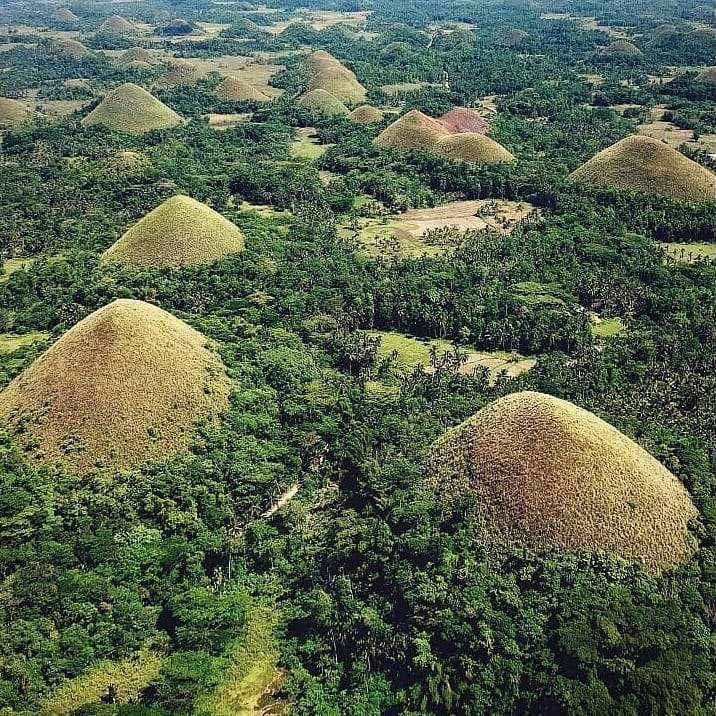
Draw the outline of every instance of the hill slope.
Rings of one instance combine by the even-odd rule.
[[[142,134],[150,131],[175,127],[183,121],[179,115],[141,87],[131,83],[126,83],[108,93],[97,107],[81,121],[84,126],[104,125],[114,130],[132,134]]]
[[[716,199],[716,176],[703,167],[664,143],[647,136],[634,135],[625,138],[600,152],[571,174],[573,181],[625,190],[639,191],[669,197],[675,199],[696,202]]]
[[[123,236],[103,253],[102,262],[125,264],[138,267],[195,265],[212,263],[229,254],[242,252],[245,247],[244,237],[240,230],[232,223],[206,205],[186,196],[178,195],[166,200],[129,229]]]
[[[497,400],[440,438],[431,449],[430,468],[434,482],[444,490],[475,493],[485,512],[489,538],[539,549],[548,548],[606,550],[657,569],[670,569],[688,560],[694,549],[686,524],[698,513],[678,479],[633,441],[594,415],[566,401],[536,392],[521,392]]]
[[[490,138],[481,134],[469,132],[463,132],[441,138],[434,147],[434,152],[453,160],[459,160],[476,164],[491,164],[514,161],[515,157],[501,145]]]
[[[233,101],[243,101],[266,102],[270,101],[269,97],[242,79],[234,77],[225,77],[216,89],[216,95],[221,98]]]
[[[377,146],[405,150],[417,150],[428,151],[434,147],[440,139],[448,133],[445,127],[439,122],[416,110],[411,110],[391,124],[378,135],[374,141]]]
[[[15,100],[7,98],[0,97],[0,129],[14,129],[31,120],[33,116],[33,112],[25,105]]]
[[[308,92],[299,99],[298,104],[303,107],[314,111],[329,115],[348,115],[349,111],[345,104],[333,95],[325,90],[321,89],[317,89]]]
[[[71,471],[81,474],[97,466],[108,469],[134,468],[147,461],[164,458],[189,447],[196,422],[216,418],[227,406],[229,383],[219,359],[206,348],[204,336],[170,314],[152,305],[138,301],[121,299],[97,310],[68,331],[0,394],[0,418],[18,431],[18,437],[34,461],[51,464],[58,462]]]

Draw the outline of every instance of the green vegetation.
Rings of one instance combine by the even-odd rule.
[[[53,708],[79,716],[161,716],[233,713],[309,716],[596,715],[704,716],[713,710],[716,669],[713,634],[716,585],[716,341],[716,206],[713,189],[716,90],[709,80],[716,53],[715,12],[692,4],[508,0],[378,0],[368,3],[191,0],[54,4],[20,0],[0,4],[0,95],[34,111],[33,120],[1,128],[0,418],[0,713],[27,716]],[[117,101],[108,118],[106,99],[130,83],[139,102]],[[477,162],[435,151],[438,144],[477,149]],[[113,13],[120,13],[132,31],[99,30]],[[646,131],[668,140],[672,150],[630,138]],[[569,177],[596,157],[594,182]],[[433,445],[448,485],[434,489]],[[485,146],[509,159],[483,162]],[[153,127],[147,106],[166,120]]]

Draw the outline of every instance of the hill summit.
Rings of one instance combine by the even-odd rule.
[[[487,134],[489,129],[489,125],[486,119],[476,111],[465,107],[455,107],[441,116],[438,121],[451,133],[469,132],[479,134]]]
[[[269,102],[270,98],[262,92],[244,80],[239,78],[229,76],[223,79],[216,89],[216,95],[221,98],[233,101]]]
[[[467,132],[462,132],[442,137],[434,147],[434,152],[449,159],[463,161],[475,164],[492,164],[515,161],[515,157],[501,145],[492,139],[482,134]]]
[[[432,149],[442,137],[448,134],[448,130],[438,121],[417,110],[411,110],[392,123],[379,134],[374,141],[375,144],[382,147],[395,149],[428,151]]]
[[[155,306],[140,301],[121,299],[97,310],[68,331],[0,394],[0,418],[13,428],[33,461],[48,464],[59,463],[71,472],[83,474],[96,467],[109,470],[135,468],[148,461],[159,460],[188,449],[197,423],[216,419],[228,406],[229,383],[218,357],[206,347],[205,337],[172,315]]]
[[[647,136],[632,135],[601,151],[571,174],[574,181],[595,185],[660,195],[679,200],[697,202],[716,199],[716,176],[706,169],[663,142]]]
[[[100,103],[82,121],[83,126],[104,125],[116,131],[134,134],[143,134],[155,130],[172,128],[180,124],[183,120],[179,115],[141,87],[131,83],[126,83],[108,93]]]
[[[75,23],[79,21],[79,17],[68,8],[64,7],[60,7],[55,10],[53,14],[53,17],[56,21],[66,23]]]
[[[566,401],[529,390],[500,398],[440,438],[431,448],[430,471],[434,484],[447,493],[474,493],[485,518],[486,539],[537,549],[604,550],[658,570],[674,568],[689,559],[695,548],[688,531],[688,523],[698,512],[680,481],[636,443],[593,414]]]
[[[102,31],[118,33],[131,32],[135,31],[136,28],[133,24],[123,17],[115,14],[105,19],[99,29]]]
[[[137,267],[170,266],[181,266],[213,263],[227,255],[243,251],[245,247],[244,237],[240,230],[232,223],[206,205],[184,195],[177,195],[162,203],[129,229],[123,236],[102,254],[102,263],[119,263]]]
[[[323,89],[317,89],[308,92],[299,99],[298,104],[304,108],[328,115],[348,115],[349,111],[345,104],[338,99],[334,95]]]

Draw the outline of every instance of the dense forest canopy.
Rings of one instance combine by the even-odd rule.
[[[90,0],[44,5],[27,0],[0,7],[0,714],[97,716],[242,715],[597,714],[708,715],[716,702],[716,76],[716,9],[699,2],[583,2],[579,0],[271,0],[267,3],[160,0],[108,4]],[[549,539],[544,524],[516,539],[536,504],[548,522],[589,524],[589,533]],[[496,456],[486,435],[455,442],[494,411],[509,447]],[[500,399],[534,401],[542,393],[567,411],[499,413]],[[660,545],[659,560],[629,541],[636,532]],[[487,487],[500,474],[499,517]],[[634,475],[661,497],[649,504]],[[447,462],[455,483],[439,482]]]

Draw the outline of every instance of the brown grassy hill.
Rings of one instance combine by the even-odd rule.
[[[131,83],[126,83],[108,93],[97,107],[81,121],[84,126],[92,126],[98,124],[104,125],[114,130],[132,134],[142,134],[150,131],[175,127],[183,121],[179,115],[142,88]]]
[[[455,107],[442,116],[438,120],[449,132],[454,133],[468,132],[486,135],[489,129],[489,125],[486,119],[476,111],[463,107]]]
[[[492,164],[515,161],[515,157],[501,145],[490,138],[481,134],[465,132],[446,136],[440,139],[434,147],[434,152],[452,160],[458,160],[476,164]]]
[[[216,89],[216,95],[221,98],[233,101],[243,101],[266,102],[271,101],[268,96],[242,79],[234,77],[225,77]]]
[[[120,57],[120,61],[127,64],[137,62],[145,63],[151,65],[155,61],[154,57],[150,51],[141,47],[133,47],[126,50]]]
[[[714,66],[706,69],[701,72],[695,77],[695,81],[701,82],[707,84],[716,85],[716,66]]]
[[[440,139],[448,133],[445,127],[438,121],[429,117],[418,110],[411,110],[391,124],[378,135],[374,141],[375,144],[382,147],[405,150],[415,150],[428,151],[434,147]]]
[[[601,54],[608,56],[635,57],[642,55],[641,50],[632,43],[625,40],[617,40],[601,50]]]
[[[671,569],[688,560],[695,548],[686,526],[698,514],[688,494],[676,477],[633,441],[596,416],[568,402],[541,393],[521,392],[497,400],[439,439],[431,450],[430,471],[434,484],[450,495],[474,491],[485,515],[487,539],[539,549],[554,547],[571,550],[605,550],[656,569]]]
[[[136,27],[130,22],[124,18],[118,15],[112,15],[104,20],[99,29],[102,31],[118,33],[131,32],[135,31]]]
[[[316,74],[322,70],[337,65],[342,66],[339,60],[329,53],[322,50],[316,50],[308,58],[309,69],[312,74]]]
[[[14,129],[33,119],[34,113],[25,105],[15,100],[7,98],[0,97],[0,129]]]
[[[357,81],[352,73],[340,65],[336,65],[324,69],[314,75],[309,84],[308,91],[321,89],[328,92],[343,102],[349,104],[358,104],[365,100],[367,92],[365,87]]]
[[[314,111],[329,115],[349,115],[349,109],[337,98],[325,90],[321,89],[317,89],[306,93],[299,99],[298,104],[303,107]]]
[[[219,359],[206,346],[205,337],[172,315],[150,304],[132,300],[118,300],[93,313],[68,331],[0,394],[0,419],[17,430],[18,438],[34,461],[50,464],[58,463],[81,475],[97,466],[107,469],[135,468],[145,462],[164,458],[187,449],[192,442],[195,424],[200,421],[216,419],[228,405],[229,383]]]
[[[57,8],[53,14],[53,17],[56,21],[66,23],[74,23],[79,21],[79,17],[67,8]]]
[[[632,135],[603,150],[572,173],[571,177],[574,181],[626,190],[639,191],[694,202],[716,199],[716,176],[703,167],[664,143],[647,136]]]
[[[507,47],[517,47],[522,44],[525,39],[530,35],[522,29],[511,29],[501,39],[500,44]]]
[[[92,52],[87,47],[77,40],[63,38],[52,41],[50,45],[51,50],[58,53],[74,59],[79,59],[91,56]]]
[[[348,117],[351,121],[364,124],[368,124],[381,122],[384,118],[384,113],[379,109],[370,105],[362,105],[351,111]]]
[[[159,80],[159,84],[165,87],[171,87],[184,84],[192,85],[204,77],[204,72],[192,63],[182,59],[173,59],[169,65],[167,73]]]
[[[122,237],[102,254],[102,263],[119,263],[139,267],[194,265],[212,263],[230,254],[242,252],[245,247],[244,237],[240,230],[232,223],[206,205],[186,196],[177,195],[162,203],[129,229]]]

